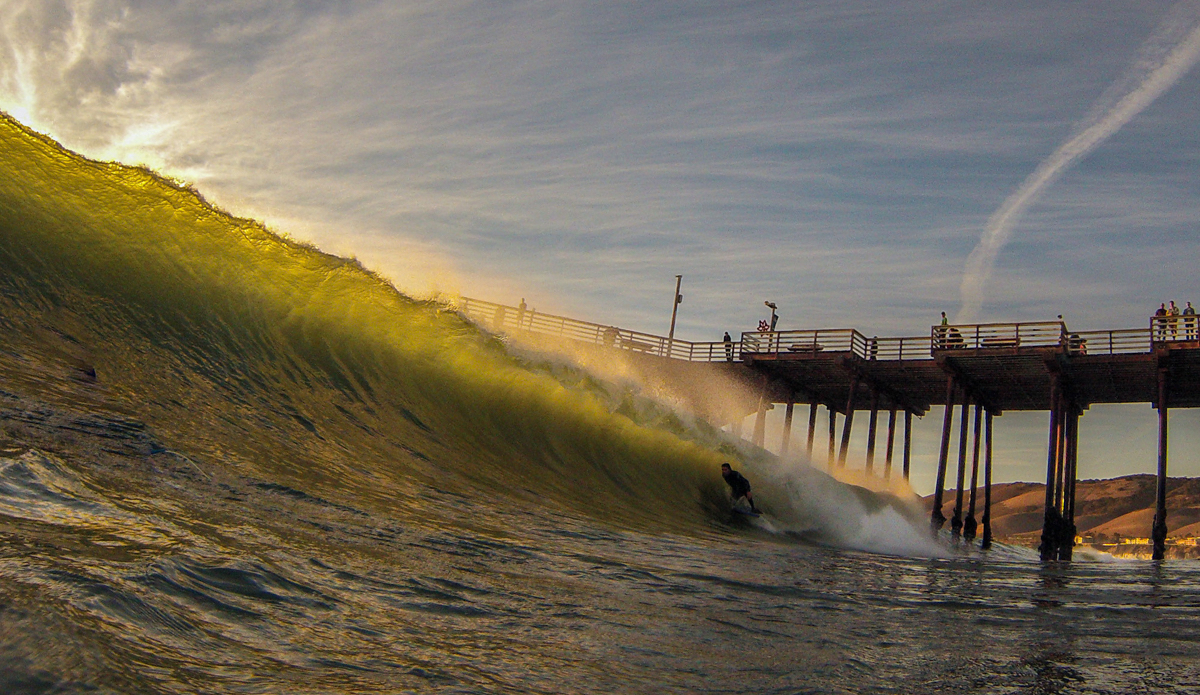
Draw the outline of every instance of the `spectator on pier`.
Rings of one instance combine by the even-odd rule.
[[[948,320],[946,312],[942,311],[941,314],[940,324],[936,331],[936,347],[945,347],[948,328]]]
[[[1196,312],[1189,300],[1181,314],[1185,317],[1184,324],[1186,339],[1193,340],[1197,340],[1197,325]]]
[[[1167,311],[1165,303],[1160,303],[1160,307],[1155,311],[1153,320],[1155,341],[1160,342],[1165,339],[1165,326]]]
[[[1174,300],[1170,300],[1168,311],[1170,332],[1173,340],[1177,339],[1178,333],[1178,316],[1180,316],[1180,310]]]
[[[732,339],[728,331],[725,331],[723,336],[726,358],[727,362],[733,362],[733,348]]]

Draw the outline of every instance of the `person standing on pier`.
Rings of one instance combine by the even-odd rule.
[[[1160,307],[1155,312],[1153,321],[1154,329],[1155,342],[1160,342],[1165,340],[1166,327],[1165,327],[1167,312],[1165,303],[1160,303]]]
[[[1170,331],[1173,340],[1178,338],[1178,318],[1180,315],[1180,309],[1172,299],[1168,310]]]
[[[1187,340],[1197,340],[1197,327],[1196,312],[1189,300],[1182,312],[1184,319],[1185,336]]]
[[[733,346],[731,337],[728,331],[725,331],[723,336],[726,358],[727,362],[733,362]]]

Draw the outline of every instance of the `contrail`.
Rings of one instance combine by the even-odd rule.
[[[1196,26],[1195,13],[1196,4],[1189,2],[1178,5],[1157,33],[1144,44],[1131,74],[1113,85],[1122,96],[1114,99],[1113,88],[1108,89],[1088,115],[1074,129],[1074,134],[1037,167],[989,218],[979,243],[968,256],[961,284],[961,307],[955,323],[971,322],[982,307],[984,288],[991,276],[997,256],[1010,238],[1012,229],[1026,208],[1038,200],[1045,188],[1054,182],[1067,168],[1097,147],[1165,92],[1200,60],[1200,26]],[[1184,13],[1191,16],[1190,22],[1182,17]]]

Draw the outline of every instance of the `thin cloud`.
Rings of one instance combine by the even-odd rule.
[[[1200,60],[1200,15],[1194,2],[1180,5],[1188,14],[1173,13],[1158,33],[1143,47],[1133,75],[1118,82],[1123,92],[1119,96],[1110,90],[1075,129],[1075,133],[1036,168],[988,220],[980,241],[968,257],[961,284],[962,305],[955,320],[960,323],[973,320],[983,306],[985,288],[991,276],[998,255],[1010,238],[1013,228],[1027,208],[1038,200],[1045,189],[1060,177],[1065,170],[1099,146],[1168,90]]]

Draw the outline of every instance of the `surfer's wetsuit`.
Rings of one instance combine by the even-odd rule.
[[[735,502],[742,497],[746,497],[750,505],[751,509],[757,511],[753,499],[750,495],[751,486],[748,480],[738,472],[727,465],[722,465],[722,476],[731,488],[732,497]]]

